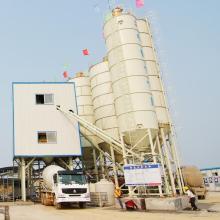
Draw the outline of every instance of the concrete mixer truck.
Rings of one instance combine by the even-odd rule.
[[[89,202],[90,200],[89,184],[88,184],[86,176],[80,171],[70,171],[66,170],[59,166],[55,165],[51,165],[46,167],[43,171],[42,175],[43,179],[43,183],[41,185],[41,203],[44,205],[53,205],[57,207],[57,208],[61,208],[65,203],[70,205],[74,203],[78,203],[80,208],[84,208],[86,206],[86,202]]]
[[[182,174],[183,176],[184,184],[190,187],[194,193],[198,196],[199,199],[205,199],[206,195],[206,191],[207,192],[203,181],[203,177],[201,172],[197,167],[193,166],[183,166],[185,167],[181,167]]]

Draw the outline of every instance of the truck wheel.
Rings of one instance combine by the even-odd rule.
[[[43,206],[43,194],[41,194],[41,203]]]
[[[202,199],[200,200],[205,200],[206,196],[204,195],[200,197]]]
[[[55,207],[57,208],[55,209],[61,209],[62,207],[62,203],[56,203]]]
[[[45,205],[45,196],[43,192],[41,195],[41,201],[42,205]]]
[[[84,202],[79,202],[79,208],[84,209],[82,208],[86,208],[86,203]]]

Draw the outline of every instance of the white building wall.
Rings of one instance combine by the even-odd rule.
[[[14,83],[13,86],[14,114],[14,156],[62,156],[81,155],[81,150],[79,134],[79,127],[77,122],[70,122],[60,111],[56,110],[56,104],[67,110],[72,109],[76,112],[76,102],[74,84],[72,83]],[[38,131],[55,131],[57,135],[57,142],[53,144],[45,143],[38,143]],[[36,94],[54,94],[54,104],[36,104]]]
[[[202,172],[205,185],[208,191],[220,191],[220,167],[215,167],[217,168],[204,169],[200,171]]]

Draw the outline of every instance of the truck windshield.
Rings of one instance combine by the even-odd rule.
[[[59,174],[59,182],[63,184],[86,184],[86,179],[84,175],[76,174]]]

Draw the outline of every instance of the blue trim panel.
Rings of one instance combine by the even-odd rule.
[[[31,157],[35,157],[39,158],[46,157],[65,157],[78,156],[82,156],[79,154],[80,155],[76,154],[72,154],[74,155],[68,154],[66,155],[17,155],[13,157],[15,158],[24,157],[28,157],[26,158]]]
[[[205,168],[199,170],[201,171],[205,171],[212,170],[220,170],[220,167],[213,167],[209,168]]]
[[[12,82],[12,84],[76,84],[73,82]]]

